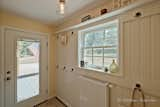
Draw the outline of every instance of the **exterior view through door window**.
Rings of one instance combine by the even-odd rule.
[[[27,40],[18,40],[17,43],[17,102],[20,102],[33,97],[39,95],[39,64],[40,58],[39,60],[40,50],[40,43],[39,41]]]

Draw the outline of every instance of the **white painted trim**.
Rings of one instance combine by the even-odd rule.
[[[49,40],[47,40],[48,46],[47,47],[48,51],[48,55],[47,56],[48,58],[47,63],[48,61],[47,67],[48,65],[48,72],[47,70],[48,76],[48,80],[47,78],[48,82],[47,85],[48,83],[48,91],[47,95],[48,93],[47,98],[48,100],[50,97],[49,92],[50,94],[50,71],[51,73],[50,64],[50,44],[51,36],[49,35],[47,39]]]
[[[0,71],[1,69],[0,74],[0,83],[2,84],[0,84],[2,88],[0,90],[1,95],[0,96],[0,102],[1,102],[0,106],[4,107],[5,105],[5,100],[4,102],[5,98],[5,93],[4,95],[5,91],[4,88],[5,88],[4,81],[4,77],[5,79],[4,74],[4,63],[5,59],[3,58],[5,58],[4,51],[5,47],[4,46],[5,42],[4,44],[5,31],[9,29],[12,30],[22,32],[36,34],[41,36],[45,36],[47,37],[48,47],[48,52],[47,54],[48,58],[47,62],[48,62],[47,66],[48,64],[48,70],[47,72],[48,74],[47,74],[49,78],[49,71],[50,70],[49,67],[50,56],[49,51],[50,53],[49,49],[49,45],[50,35],[47,33],[36,32],[28,30],[26,30],[18,28],[7,26],[0,26],[0,44],[1,42],[0,47],[0,56],[1,54],[0,59],[0,64],[1,68]],[[49,90],[49,79],[48,80],[48,92]],[[47,95],[47,98],[46,101],[49,97],[49,95]]]
[[[2,27],[4,30],[8,29],[17,31],[29,33],[41,35],[49,36],[49,33],[44,33],[30,30],[27,30],[15,27],[9,26],[2,26]]]
[[[80,59],[79,55],[80,51],[79,46],[80,44],[78,40],[79,40],[81,39],[76,40],[78,41],[78,55],[77,59],[78,59],[77,63],[78,63],[77,69],[90,71],[95,72],[97,72],[101,74],[114,76],[121,77],[121,78],[124,77],[123,64],[123,55],[121,50],[123,50],[123,35],[121,34],[122,30],[122,29],[121,25],[122,27],[121,19],[119,18],[114,18],[113,20],[105,22],[105,23],[98,24],[84,29],[78,31],[78,37],[79,39],[80,37],[79,35],[83,35],[83,33],[88,32],[92,30],[96,30],[95,29],[100,27],[101,29],[101,27],[104,28],[108,26],[112,25],[116,23],[118,27],[118,55],[117,59],[118,57],[118,62],[120,69],[118,73],[116,73],[104,72],[104,70],[100,70],[92,68],[84,68],[79,66],[80,64]]]
[[[59,33],[64,32],[69,30],[74,29],[87,25],[100,21],[105,19],[110,18],[114,16],[119,15],[126,12],[130,10],[138,7],[151,2],[155,1],[157,0],[139,0],[139,1],[129,5],[125,7],[123,7],[117,10],[115,10],[104,15],[100,16],[97,17],[92,19],[85,22],[79,23],[81,24],[74,25],[64,29],[62,29],[56,32],[56,34]]]
[[[61,97],[59,96],[55,96],[60,100],[66,105],[68,106],[66,107],[70,107],[72,106],[68,103],[70,102],[68,102]]]
[[[55,98],[57,96],[53,95],[55,96],[50,96],[46,99],[49,100]]]
[[[0,58],[1,56],[0,60],[1,64],[0,62],[1,69],[0,74],[0,85],[1,89],[0,90],[1,91],[0,94],[1,92],[0,98],[1,102],[0,100],[1,104],[0,106],[4,107],[4,90],[5,92],[4,87],[4,28],[2,27],[0,27],[0,39],[1,37],[0,41],[1,39],[0,44],[1,42],[0,46],[1,44],[0,49],[1,54],[0,52],[1,55]]]
[[[85,29],[80,30],[79,32],[88,32],[95,29],[100,28],[104,28],[105,26],[105,28],[116,23],[119,23],[119,19],[118,18],[116,19],[111,21],[105,22],[107,23],[103,23],[93,26],[89,27]]]

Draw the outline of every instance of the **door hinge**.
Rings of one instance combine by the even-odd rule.
[[[48,48],[48,41],[46,44]]]
[[[48,71],[48,66],[46,66],[46,70]]]

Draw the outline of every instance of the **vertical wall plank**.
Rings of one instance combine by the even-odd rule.
[[[156,80],[156,81],[160,79],[160,15],[154,15],[156,16],[152,16],[151,19],[151,41],[152,45],[151,43],[152,51],[151,49],[152,54],[151,69],[151,70],[153,74],[151,75],[154,75],[154,80]]]
[[[140,77],[140,80],[143,81],[143,80],[145,81],[149,79],[151,79],[150,76],[151,72],[149,71],[151,71],[150,67],[151,63],[150,65],[151,59],[151,54],[150,56],[151,51],[150,36],[151,32],[150,34],[150,16],[148,17],[144,17],[146,18],[141,19],[140,24],[140,32],[139,36],[140,44],[139,48],[140,46],[140,52],[139,50],[140,57],[139,62],[140,60],[140,66],[139,70],[140,74],[139,73]]]

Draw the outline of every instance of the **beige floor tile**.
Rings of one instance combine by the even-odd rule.
[[[60,103],[57,99],[54,98],[50,100],[36,107],[66,107],[64,105]]]

